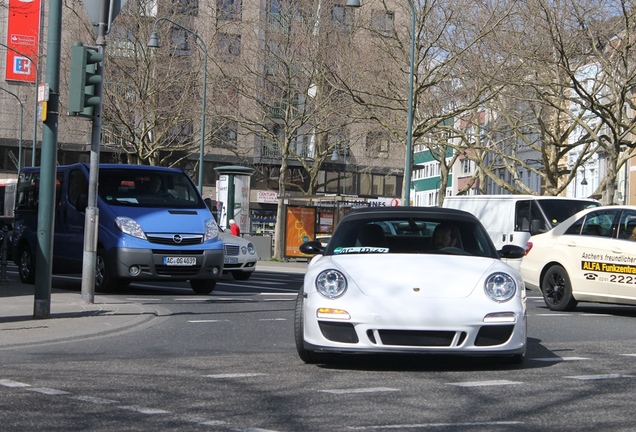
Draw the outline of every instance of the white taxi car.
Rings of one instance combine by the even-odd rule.
[[[530,237],[526,249],[526,254],[522,260],[520,272],[528,288],[542,293],[546,304],[551,310],[566,311],[574,309],[578,302],[595,302],[625,304],[636,304],[636,242],[630,238],[633,233],[636,240],[636,206],[607,206],[587,209],[580,212],[566,220],[550,231]]]
[[[231,273],[234,279],[239,280],[248,280],[254,271],[258,260],[258,255],[255,247],[253,243],[241,237],[232,235],[228,230],[224,230],[219,226],[219,238],[223,241],[224,255],[224,262],[223,273]]]
[[[522,247],[510,245],[498,252],[479,220],[470,214],[459,210],[424,207],[378,207],[351,211],[341,219],[326,248],[318,241],[307,242],[299,247],[302,252],[315,255],[311,260],[296,302],[295,319],[295,343],[300,358],[308,363],[329,361],[329,353],[434,353],[497,356],[512,362],[521,362],[526,350],[526,301],[524,284],[518,272],[503,262],[499,257],[520,258],[525,253]]]

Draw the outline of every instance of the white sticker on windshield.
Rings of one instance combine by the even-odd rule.
[[[334,254],[365,253],[388,253],[390,248],[374,247],[339,247],[334,249]]]

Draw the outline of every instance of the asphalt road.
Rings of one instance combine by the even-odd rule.
[[[70,342],[0,351],[0,429],[4,431],[340,431],[361,430],[440,431],[633,430],[633,403],[636,393],[636,307],[585,305],[570,313],[552,313],[535,294],[529,297],[529,347],[527,359],[521,366],[502,365],[489,359],[408,356],[356,357],[325,365],[305,365],[296,355],[293,339],[293,303],[303,275],[256,272],[251,280],[240,282],[225,276],[212,296],[193,296],[187,285],[172,287],[148,285],[132,287],[120,297],[155,305],[162,313],[146,325],[121,334]],[[56,286],[79,290],[79,282],[56,278]]]

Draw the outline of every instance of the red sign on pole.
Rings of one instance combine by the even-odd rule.
[[[41,4],[40,0],[9,0],[9,7],[6,45],[10,48],[7,50],[5,75],[7,80],[21,81],[26,82],[35,82],[36,78],[36,66],[30,61],[37,62],[39,51]]]

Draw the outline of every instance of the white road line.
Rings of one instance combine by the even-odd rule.
[[[1,381],[0,379],[0,385],[7,387],[17,388],[26,387],[30,387],[30,385],[28,384],[15,381],[6,379],[2,379]]]
[[[535,316],[539,316],[556,317],[566,317],[575,316],[575,314],[566,314],[550,313],[547,313],[543,314],[535,314]]]
[[[139,406],[133,406],[118,406],[118,408],[137,412],[144,414],[152,415],[161,414],[170,414],[170,411],[168,411],[160,409],[151,408]]]
[[[349,394],[368,393],[383,392],[387,392],[400,391],[399,389],[382,387],[377,387],[373,388],[368,388],[346,389],[319,390],[319,392],[329,393],[334,394]]]
[[[72,396],[69,398],[81,401],[93,403],[98,404],[107,404],[118,403],[118,401],[90,396]]]
[[[590,360],[589,358],[579,357],[549,357],[545,358],[532,358],[529,360],[548,362],[554,362],[573,361],[577,361]]]
[[[206,375],[206,377],[214,379],[227,379],[242,378],[246,378],[262,376],[266,376],[266,374],[262,373],[236,373],[232,374],[216,374]]]
[[[48,395],[69,395],[72,393],[55,389],[45,388],[35,388],[29,387],[31,388],[26,388],[27,391],[31,391],[40,393]]]
[[[350,430],[372,430],[395,429],[401,430],[404,429],[433,428],[450,428],[482,426],[515,426],[524,424],[524,422],[516,421],[495,421],[493,422],[475,422],[453,423],[433,423],[413,424],[391,425],[360,426],[351,426],[346,428]]]
[[[472,387],[493,386],[509,385],[524,384],[521,382],[512,381],[506,380],[491,380],[489,381],[477,381],[457,383],[446,383],[449,385],[464,387]]]
[[[206,418],[193,416],[176,416],[180,420],[186,422],[194,423],[206,426],[219,426],[227,424],[227,422],[218,420],[211,420]]]
[[[621,356],[636,357],[636,354],[632,354],[634,353],[630,354],[620,354]]]
[[[597,375],[592,375],[570,376],[565,376],[565,378],[580,380],[598,380],[611,379],[630,378],[634,378],[634,375],[611,374],[601,374]]]
[[[191,323],[213,323],[226,322],[230,322],[230,320],[189,320],[186,322]]]

